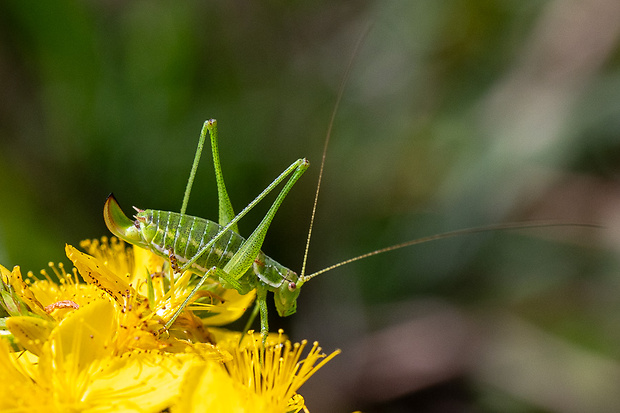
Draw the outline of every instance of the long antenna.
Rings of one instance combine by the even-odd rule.
[[[370,30],[371,25],[368,25],[361,34],[357,41],[345,71],[343,78],[339,87],[337,98],[333,109],[328,127],[324,144],[317,185],[315,194],[310,223],[304,254],[301,272],[300,275],[300,279],[304,279],[304,276],[307,262],[308,254],[313,227],[317,206],[319,193],[321,185],[328,145],[330,140],[335,117],[347,84],[354,61],[358,53],[359,48],[362,42]]]
[[[414,245],[436,240],[448,238],[460,235],[478,233],[499,230],[511,230],[532,228],[555,227],[580,227],[601,228],[603,225],[596,224],[542,221],[544,222],[519,222],[491,225],[474,228],[470,228],[447,232],[421,238],[383,248],[354,257],[327,267],[309,275],[299,278],[304,282],[321,274],[350,263],[383,253]]]

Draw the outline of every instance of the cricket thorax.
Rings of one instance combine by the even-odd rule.
[[[280,288],[284,283],[288,284],[292,282],[295,283],[297,280],[297,274],[268,256],[267,256],[261,251],[253,263],[253,268],[254,272],[263,283],[272,288]]]

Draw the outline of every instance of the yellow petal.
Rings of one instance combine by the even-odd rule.
[[[101,369],[92,377],[92,382],[83,401],[87,405],[93,406],[83,412],[120,412],[129,413],[160,412],[173,404],[181,392],[187,372],[195,368],[202,370],[204,361],[194,354],[177,354],[154,352],[129,352],[120,357],[111,358],[101,365]]]
[[[0,411],[5,412],[17,412],[48,413],[52,411],[49,393],[43,388],[35,383],[28,371],[29,370],[21,365],[27,362],[32,368],[32,363],[29,363],[29,358],[20,352],[20,356],[19,361],[11,350],[5,340],[0,340]]]
[[[126,248],[126,244],[114,237],[103,237],[100,239],[84,240],[80,242],[80,247],[88,254],[99,261],[111,271],[117,274],[125,275],[132,272],[133,259],[131,250]]]
[[[193,368],[186,377],[178,404],[173,407],[172,413],[200,413],[204,412],[218,413],[265,412],[269,412],[265,403],[261,398],[234,382],[222,366],[214,363],[208,363],[203,367]]]
[[[114,305],[107,296],[102,298],[69,314],[52,332],[45,347],[40,361],[42,374],[47,380],[58,381],[58,387],[68,386],[66,391],[71,392],[79,399],[89,379],[89,370],[94,362],[102,359],[112,354],[113,350],[112,342],[118,326],[117,315]]]
[[[18,316],[14,317],[9,317],[6,321],[6,325],[9,330],[23,347],[36,355],[40,355],[43,347],[56,323],[51,321],[29,316]]]
[[[209,314],[202,317],[204,324],[211,326],[219,326],[229,324],[237,320],[242,316],[243,316],[256,297],[256,290],[253,290],[244,295],[239,294],[235,289],[227,289],[221,292],[222,304],[209,307]]]
[[[126,275],[121,276],[116,274],[111,271],[98,260],[95,258],[79,251],[70,245],[67,244],[65,249],[67,257],[72,261],[79,272],[86,281],[95,285],[109,294],[119,303],[123,303],[123,297],[127,296],[133,289],[129,283]]]

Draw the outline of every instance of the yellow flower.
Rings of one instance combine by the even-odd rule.
[[[227,290],[215,281],[207,280],[207,286],[181,314],[168,331],[162,334],[164,324],[177,310],[195,285],[196,276],[187,272],[176,277],[164,260],[141,248],[127,248],[115,238],[82,242],[86,254],[67,244],[66,254],[76,267],[68,274],[61,265],[49,265],[59,282],[54,282],[47,272],[42,270],[43,280],[36,280],[31,273],[24,281],[18,266],[11,271],[0,266],[0,303],[10,316],[3,319],[4,339],[0,340],[0,411],[27,412],[161,412],[213,412],[290,412],[307,411],[303,397],[297,393],[300,386],[339,351],[325,356],[316,342],[302,361],[301,357],[307,342],[291,344],[282,333],[270,334],[264,348],[260,336],[252,333],[246,335],[208,326],[225,324],[240,317],[254,298],[254,294],[240,295],[234,290]],[[79,282],[78,272],[86,282]]]
[[[103,295],[103,293],[94,286],[78,282],[75,271],[70,274],[66,273],[62,265],[57,267],[50,263],[51,268],[59,279],[59,283],[54,283],[44,269],[41,273],[46,279],[40,280],[35,279],[32,273],[27,273],[27,279],[23,279],[20,269],[17,265],[11,272],[0,265],[0,272],[2,276],[3,296],[3,305],[12,304],[13,308],[19,310],[7,311],[13,316],[6,320],[6,326],[15,338],[19,340],[26,349],[38,355],[44,342],[49,334],[59,321],[70,312],[86,304]]]
[[[19,412],[46,413],[54,411],[49,406],[49,393],[45,387],[39,385],[32,380],[32,375],[31,370],[36,368],[36,359],[32,361],[29,353],[20,353],[21,357],[17,358],[16,354],[12,352],[6,340],[0,340],[0,409],[4,411]]]
[[[1,388],[0,410],[20,412],[99,412],[104,411],[127,412],[158,412],[170,405],[180,392],[184,375],[197,364],[203,365],[205,360],[193,354],[176,354],[153,352],[128,352],[122,355],[115,355],[112,343],[119,328],[116,305],[105,296],[69,314],[53,329],[43,347],[39,357],[12,353],[4,341],[0,342],[0,372]]]
[[[304,400],[296,391],[319,369],[338,354],[340,350],[335,351],[328,355],[321,353],[321,347],[315,341],[305,358],[301,360],[307,341],[292,344],[284,336],[281,329],[266,347],[262,347],[262,337],[250,331],[240,345],[234,345],[230,340],[219,344],[232,354],[232,359],[224,363],[230,377],[248,392],[246,398],[250,408],[244,411],[297,412],[305,407]],[[195,411],[206,411],[207,404],[203,404]]]

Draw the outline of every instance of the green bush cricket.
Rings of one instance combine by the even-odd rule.
[[[107,226],[114,235],[131,244],[147,249],[169,260],[175,272],[191,271],[203,277],[170,320],[165,324],[165,330],[170,327],[208,277],[215,277],[227,288],[235,288],[241,295],[257,289],[257,303],[261,318],[261,332],[265,338],[268,330],[266,297],[269,290],[274,292],[277,311],[282,316],[293,314],[296,309],[296,299],[303,280],[294,272],[264,254],[260,249],[271,221],[288,192],[309,166],[307,159],[299,159],[293,163],[237,215],[235,215],[223,181],[217,148],[217,124],[215,120],[207,120],[204,125],[198,149],[180,213],[152,210],[137,210],[134,222],[125,216],[113,195],[109,196],[104,207],[104,218]],[[208,133],[211,137],[212,148],[214,156],[219,198],[219,223],[184,214],[203,143]],[[237,233],[237,222],[281,182],[289,178],[264,218],[251,235],[246,240]]]

